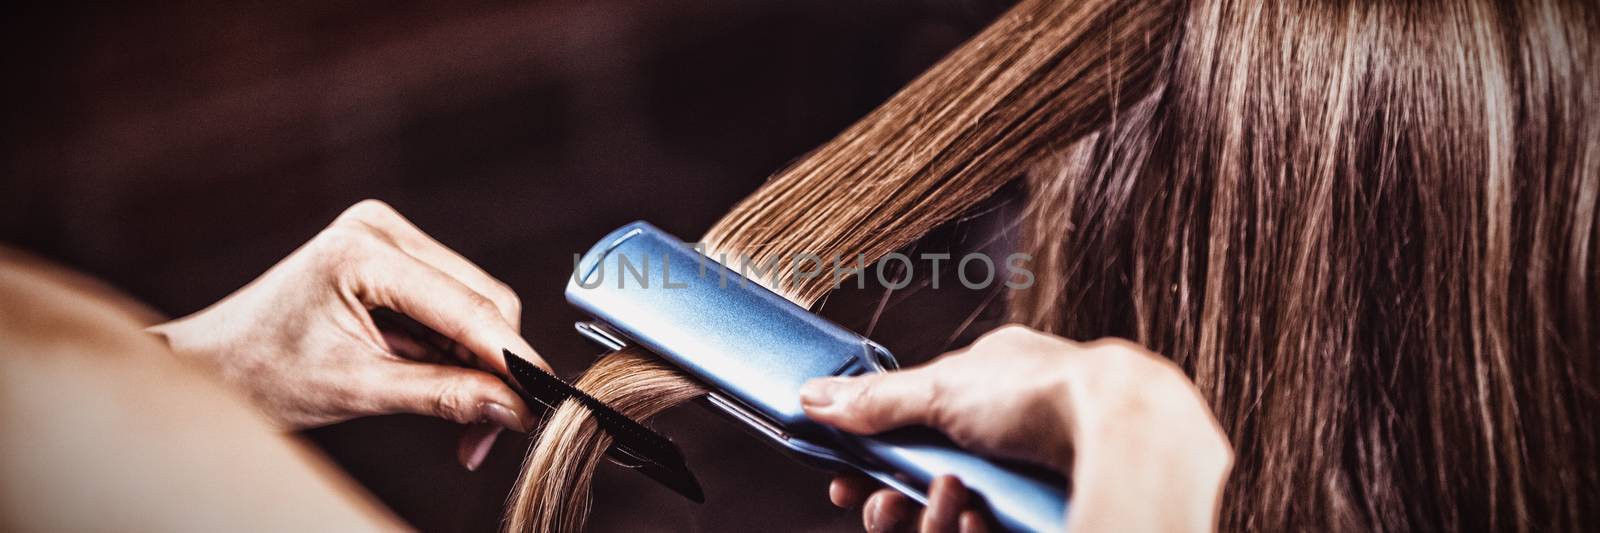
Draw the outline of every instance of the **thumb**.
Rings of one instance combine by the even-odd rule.
[[[459,367],[413,362],[397,362],[389,365],[379,384],[372,387],[384,412],[409,413],[436,417],[464,424],[487,423],[524,433],[530,431],[535,422],[528,408],[517,394],[498,378],[487,372]]]
[[[852,377],[814,379],[801,388],[801,403],[808,416],[816,421],[858,434],[870,434],[910,425],[933,425],[937,406],[934,382],[937,374],[927,368],[913,369]]]

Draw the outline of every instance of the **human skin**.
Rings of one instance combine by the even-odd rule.
[[[150,327],[183,359],[197,363],[248,395],[269,418],[288,430],[298,430],[364,416],[403,413],[433,416],[468,425],[457,451],[460,462],[471,471],[480,465],[502,428],[527,433],[536,420],[517,394],[495,374],[507,375],[501,350],[509,349],[548,370],[548,366],[519,334],[521,306],[516,293],[463,257],[432,239],[383,202],[368,199],[349,208],[326,228],[258,278],[212,306],[181,319]],[[379,308],[399,313],[430,330],[424,340],[382,326],[373,319]]]
[[[871,434],[909,425],[932,426],[963,447],[985,455],[1026,461],[1054,468],[1073,479],[1073,502],[1063,527],[1069,531],[1209,531],[1214,529],[1221,491],[1233,459],[1228,441],[1191,381],[1169,360],[1120,338],[1079,343],[1019,326],[1007,326],[988,333],[967,348],[944,355],[923,366],[883,374],[815,380],[802,389],[802,404],[810,418],[854,433]],[[904,496],[855,477],[840,477],[830,487],[830,500],[844,508],[863,504],[863,522],[868,531],[984,531],[984,517],[968,508],[968,494],[956,478],[942,477],[931,485],[928,508],[920,510]]]
[[[143,328],[156,318],[152,312],[89,278],[0,247],[0,344],[0,531],[393,531],[406,527],[311,447],[273,424],[243,397],[178,359]]]

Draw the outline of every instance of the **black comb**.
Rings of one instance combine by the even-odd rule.
[[[682,453],[669,439],[614,410],[600,401],[563,381],[508,350],[502,350],[507,366],[525,402],[532,406],[539,403],[552,412],[564,401],[569,399],[577,402],[591,412],[600,427],[614,439],[605,453],[612,461],[622,466],[635,469],[691,500],[698,503],[704,503],[704,495],[696,479],[686,466]]]

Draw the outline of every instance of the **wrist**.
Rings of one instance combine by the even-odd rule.
[[[1175,531],[1211,531],[1215,529],[1221,496],[1232,465],[1233,454],[1224,437],[1208,417],[1186,417],[1180,419],[1108,420],[1099,427],[1088,428],[1075,440],[1074,459],[1070,471],[1073,487],[1075,516],[1069,516],[1068,529],[1076,531],[1124,530]],[[1140,512],[1156,501],[1166,509],[1163,513]]]
[[[1190,381],[1173,366],[1162,364],[1151,365],[1148,356],[1127,357],[1119,350],[1098,353],[1095,359],[1081,359],[1088,365],[1065,368],[1058,374],[1065,390],[1055,403],[1072,437],[1072,449],[1064,453],[1073,487],[1074,503],[1067,529],[1081,531],[1115,530],[1214,531],[1221,495],[1234,458],[1226,437]],[[1144,511],[1157,501],[1167,510],[1159,514]]]

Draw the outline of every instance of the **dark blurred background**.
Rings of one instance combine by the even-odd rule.
[[[151,6],[11,8],[0,24],[5,72],[0,153],[0,241],[101,277],[173,317],[196,311],[254,278],[358,199],[385,199],[429,233],[513,286],[525,300],[524,333],[561,374],[572,376],[598,353],[570,330],[578,316],[560,297],[572,255],[620,223],[644,218],[684,238],[698,235],[767,176],[860,117],[1005,9],[1000,0],[918,0],[863,2],[692,0],[662,2],[591,0],[558,2],[177,2]],[[708,503],[697,506],[631,472],[603,465],[596,482],[592,531],[858,529],[859,517],[826,504],[826,476],[784,458],[715,416],[692,405],[672,411],[653,424],[680,442],[707,491]],[[494,531],[528,441],[505,435],[479,473],[467,473],[454,462],[455,425],[419,417],[397,416],[360,420],[310,431],[307,436],[402,517],[426,531]],[[922,361],[992,325],[994,293],[946,291],[844,291],[829,299],[822,312],[859,331],[869,331],[907,361]],[[998,199],[980,217],[947,228],[918,246],[959,252],[994,242],[1012,204]]]

